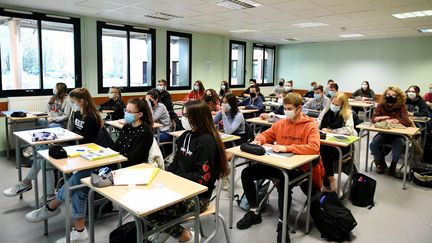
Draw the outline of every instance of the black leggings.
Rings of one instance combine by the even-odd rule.
[[[279,219],[283,219],[283,210],[284,188],[284,178],[283,174],[280,169],[260,164],[255,164],[248,167],[243,170],[241,175],[242,185],[247,199],[251,208],[257,208],[259,203],[257,200],[257,194],[255,185],[254,181],[260,179],[276,179],[280,181],[277,185],[278,195]],[[302,171],[296,170],[288,170],[288,175],[290,179],[296,178],[304,173]],[[292,187],[290,184],[288,199],[288,215],[290,208],[292,199],[291,195],[292,191],[291,192]],[[303,183],[301,187],[304,193],[307,194],[307,183]]]
[[[330,183],[328,179],[329,176],[334,176],[334,170],[333,165],[334,161],[338,161],[339,159],[339,153],[336,148],[335,148],[331,146],[321,145],[320,148],[320,152],[323,164],[325,171],[325,176],[323,182],[324,186],[330,186]],[[350,151],[350,147],[341,147],[342,155],[346,154]]]

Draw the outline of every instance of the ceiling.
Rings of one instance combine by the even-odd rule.
[[[367,39],[432,36],[432,33],[420,33],[417,29],[426,28],[432,28],[432,16],[406,19],[393,18],[392,14],[432,9],[432,0],[287,0],[255,0],[263,5],[262,6],[250,9],[238,10],[231,10],[212,4],[216,0],[54,0],[0,0],[0,4],[5,5],[60,12],[111,20],[141,24],[147,26],[160,26],[183,31],[210,33],[241,39],[267,43],[279,44],[332,41],[352,39]],[[156,12],[160,12],[183,17],[178,19],[166,20],[161,20],[145,17]],[[291,24],[318,22],[328,24],[327,26],[308,28],[295,27]],[[348,38],[339,37],[340,34],[353,34],[356,33],[362,34],[366,37]],[[257,32],[239,33],[233,33],[229,30],[253,29]],[[286,38],[297,38],[301,41],[287,41]]]

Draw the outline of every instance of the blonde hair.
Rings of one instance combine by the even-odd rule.
[[[286,95],[283,100],[284,104],[291,104],[296,107],[302,106],[302,98],[300,94],[293,92],[291,92]]]
[[[341,104],[341,108],[340,113],[344,120],[345,121],[347,121],[352,114],[352,111],[348,101],[348,98],[345,93],[341,92],[336,92],[333,97],[332,100],[334,99],[338,99],[339,100]]]

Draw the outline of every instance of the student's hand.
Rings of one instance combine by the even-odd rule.
[[[126,123],[124,119],[119,119],[118,121],[119,123],[124,125]]]
[[[238,108],[239,110],[243,110],[247,107],[243,106],[239,106]]]
[[[53,118],[52,117],[48,117],[47,120],[48,123],[52,123],[53,122]]]
[[[243,96],[247,98],[248,97],[250,97],[250,94],[243,94]]]
[[[389,123],[392,124],[399,124],[400,123],[398,119],[390,119],[386,121]]]
[[[223,115],[225,115],[225,113],[226,111],[224,106],[221,106],[220,110]]]
[[[414,113],[412,112],[408,112],[409,117],[410,116],[414,116]]]
[[[360,98],[364,101],[368,100],[368,97],[362,97]]]
[[[261,114],[260,114],[259,118],[265,120],[269,118],[269,115],[267,113],[263,113]]]
[[[389,116],[379,116],[375,118],[378,122],[379,121],[386,120],[390,118]]]
[[[288,152],[288,151],[286,147],[287,146],[281,145],[274,145],[273,147],[273,151],[279,153],[283,153]]]
[[[252,140],[251,144],[261,145],[261,142],[259,141],[255,141],[257,140],[253,141]]]
[[[432,103],[431,103],[428,101],[424,102],[429,106],[431,106],[432,104]]]
[[[331,129],[325,128],[323,128],[322,131],[326,133],[331,133]]]

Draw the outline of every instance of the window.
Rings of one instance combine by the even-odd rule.
[[[0,8],[0,65],[1,69],[0,82],[0,97],[20,96],[31,95],[50,95],[55,84],[59,82],[64,82],[69,89],[81,86],[80,22],[78,18],[74,18],[59,16],[53,16],[40,13],[24,12],[13,11]]]
[[[245,83],[245,67],[246,51],[245,53],[246,46],[246,42],[234,41],[230,40],[230,52],[229,56],[230,60],[229,72],[230,74],[229,81],[230,87],[244,87]]]
[[[258,84],[262,86],[270,86],[274,85],[274,72],[275,62],[274,64],[275,58],[275,47],[271,46],[267,46],[254,44],[253,49],[253,59],[252,78],[256,79]]]
[[[168,88],[174,90],[187,89],[191,89],[191,61],[192,53],[191,46],[192,36],[193,35],[189,34],[167,31],[167,68]]]
[[[155,35],[155,29],[146,29],[125,25],[113,24],[97,21],[98,75],[98,93],[108,93],[109,87],[114,86],[121,87],[123,92],[137,92],[146,91],[155,86],[155,47],[153,39]]]

